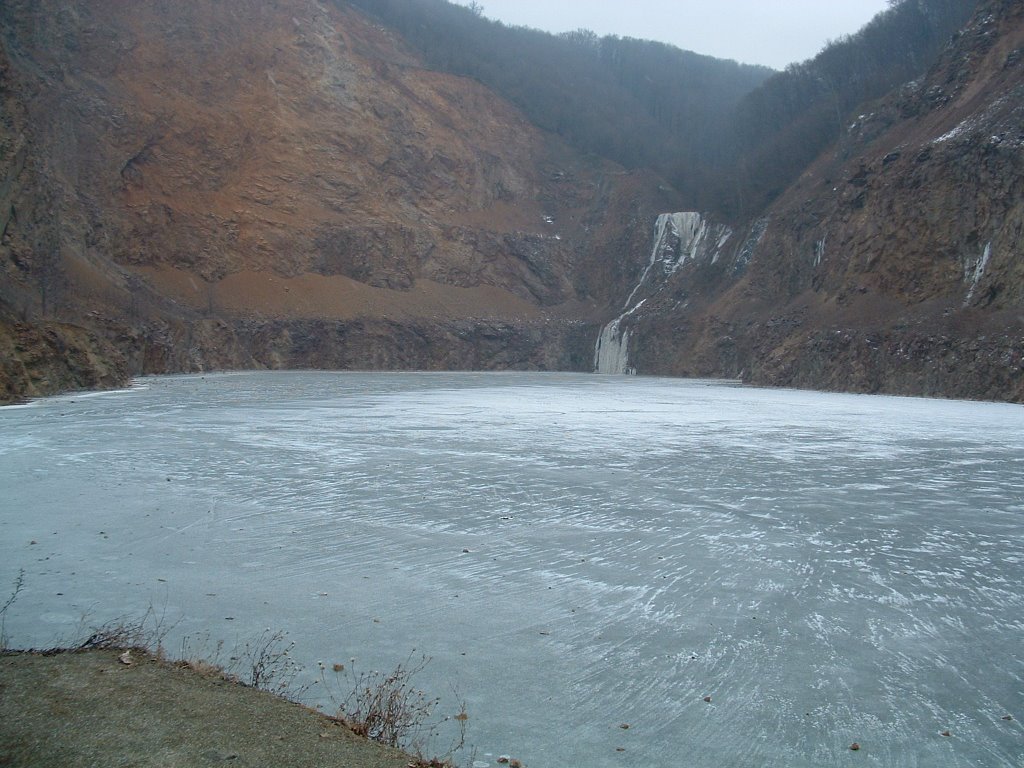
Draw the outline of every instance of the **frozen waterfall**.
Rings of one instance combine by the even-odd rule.
[[[963,305],[965,307],[969,306],[973,298],[979,284],[984,275],[991,257],[992,245],[991,240],[986,246],[981,257],[974,264],[969,277],[965,274],[965,279],[969,280],[970,286]]]
[[[699,212],[677,212],[659,215],[655,223],[653,245],[649,261],[638,281],[625,302],[622,313],[603,328],[595,346],[594,372],[605,374],[634,374],[636,369],[629,365],[628,352],[629,330],[622,327],[622,321],[642,307],[644,299],[634,305],[634,299],[650,279],[656,265],[661,264],[662,279],[672,275],[686,262],[711,254],[713,260],[717,258],[718,252],[731,235],[731,229],[720,225],[710,225]]]
[[[629,373],[627,352],[628,346],[629,330],[620,331],[621,316],[607,324],[603,329],[598,339],[595,354],[595,372],[602,374],[620,374]]]

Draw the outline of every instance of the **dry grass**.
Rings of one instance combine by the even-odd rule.
[[[428,666],[430,658],[413,654],[389,672],[355,672],[338,663],[332,666],[333,682],[328,680],[326,666],[320,664],[320,680],[338,709],[333,719],[356,734],[388,747],[401,749],[412,755],[410,768],[455,768],[454,754],[464,747],[467,715],[464,703],[454,690],[458,706],[456,714],[439,718],[436,713],[442,701],[414,685],[414,678]],[[291,655],[295,645],[284,631],[265,630],[255,638],[235,646],[226,654],[223,639],[211,645],[209,634],[184,637],[177,661],[168,660],[163,643],[173,627],[151,605],[141,618],[120,617],[78,632],[86,639],[37,653],[48,656],[70,651],[124,651],[120,663],[133,666],[130,650],[192,671],[204,678],[219,678],[266,691],[288,700],[299,701],[309,687],[294,685],[303,670]],[[20,572],[5,603],[0,608],[0,650],[8,650],[3,621],[24,587],[24,572]],[[454,726],[457,733],[448,749],[439,757],[424,757],[425,749],[436,741],[443,730]],[[349,690],[341,697],[335,691]]]
[[[428,694],[414,684],[414,678],[430,664],[430,658],[421,655],[417,660],[414,651],[407,660],[388,672],[375,671],[359,673],[340,664],[332,665],[333,682],[328,678],[326,665],[320,664],[321,680],[328,691],[338,690],[343,681],[351,688],[341,702],[332,694],[337,706],[336,718],[355,733],[387,746],[403,749],[415,756],[410,768],[452,768],[455,764],[454,755],[465,746],[466,724],[469,718],[464,703],[455,692],[458,708],[456,715],[439,717],[437,713],[443,699]],[[439,738],[443,725],[454,722],[457,732],[448,749],[441,756],[428,758],[423,755]]]
[[[219,678],[232,681],[237,681],[237,677],[231,675],[221,666],[199,659],[183,659],[177,662],[178,666],[189,670],[203,677],[214,678]]]
[[[175,624],[167,624],[165,611],[157,612],[151,603],[141,618],[135,618],[123,616],[91,628],[85,640],[71,647],[78,650],[130,649],[153,655],[161,659],[165,658],[164,640]]]

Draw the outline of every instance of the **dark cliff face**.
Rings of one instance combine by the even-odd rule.
[[[1003,1],[985,3],[970,25],[951,44],[927,76],[863,110],[841,138],[756,222],[748,226],[715,257],[682,269],[663,293],[653,297],[633,332],[631,359],[641,372],[736,376],[757,384],[1024,401],[1024,31],[1024,6]]]
[[[390,33],[346,7],[293,0],[255,5],[239,0],[202,0],[192,3],[10,0],[0,8],[0,232],[0,315],[8,345],[2,368],[6,398],[105,383],[139,373],[254,366],[587,368],[576,337],[626,285],[646,246],[647,222],[673,200],[655,178],[581,156],[529,124],[520,113],[474,81],[430,72]],[[77,363],[58,348],[89,350]],[[109,361],[102,375],[88,368],[92,359]]]

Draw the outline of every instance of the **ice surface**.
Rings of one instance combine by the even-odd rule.
[[[66,396],[0,412],[0,588],[25,568],[27,584],[6,625],[17,645],[45,645],[72,634],[85,612],[94,623],[154,606],[179,622],[168,641],[203,630],[231,642],[270,627],[288,630],[304,663],[356,660],[361,669],[391,667],[415,648],[434,658],[420,683],[444,696],[453,683],[468,700],[469,736],[482,763],[510,753],[530,766],[846,766],[858,741],[858,766],[1020,766],[1024,748],[1024,410],[1016,406],[750,389],[706,382],[548,374],[401,374],[265,373],[145,379],[146,389],[96,396]]]

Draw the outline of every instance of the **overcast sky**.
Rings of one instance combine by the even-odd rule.
[[[586,27],[602,36],[609,34],[668,42],[688,50],[747,63],[762,64],[779,69],[794,61],[801,61],[815,55],[828,40],[856,31],[888,5],[887,0],[477,0],[484,8],[484,16],[513,25],[523,25],[558,33]],[[470,0],[456,0],[465,6]]]

